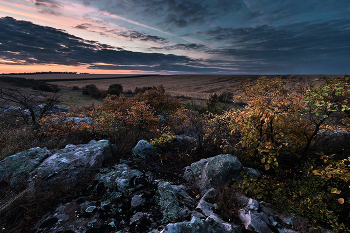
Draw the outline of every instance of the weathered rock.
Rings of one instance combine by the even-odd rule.
[[[133,179],[142,175],[143,175],[143,173],[137,170],[131,169],[128,165],[124,164],[117,164],[111,168],[106,171],[108,173],[102,173],[102,172],[96,175],[95,180],[99,182],[101,186],[102,185],[107,188],[107,194],[110,195],[114,195],[113,191],[120,192],[124,194],[129,194],[128,190],[132,184],[132,179]]]
[[[247,204],[244,208],[239,211],[239,217],[243,223],[246,229],[256,232],[263,233],[268,233],[272,232],[270,228],[267,226],[270,224],[268,219],[266,215],[262,212],[258,212],[259,207],[259,203],[255,200],[250,198]]]
[[[52,186],[57,184],[72,187],[78,184],[84,178],[91,178],[95,172],[94,171],[102,166],[103,161],[107,158],[112,156],[112,146],[107,139],[98,141],[92,140],[88,144],[74,145],[68,145],[63,149],[59,150],[55,153],[46,159],[37,167],[31,172],[32,176],[28,181],[30,187],[31,185],[36,190],[46,190],[52,188]]]
[[[209,217],[207,219],[203,220],[193,216],[191,220],[192,221],[187,221],[175,223],[171,223],[166,226],[161,232],[162,233],[199,233],[197,232],[204,233],[240,233],[241,231],[239,227],[226,223],[219,223],[217,222],[213,219]]]
[[[137,144],[132,150],[133,157],[137,160],[142,160],[146,159],[151,156],[153,156],[160,152],[160,150],[159,148],[152,145],[148,142],[144,140],[140,140]]]
[[[77,199],[65,204],[60,204],[53,212],[47,214],[41,218],[31,232],[35,233],[44,232],[56,233],[61,232],[66,232],[70,231],[74,232],[81,233],[89,232],[89,230],[94,229],[96,233],[99,230],[105,230],[102,232],[115,232],[117,229],[115,224],[117,221],[112,214],[106,218],[100,218],[101,212],[106,205],[99,204],[95,201],[87,201],[80,203]]]
[[[36,168],[47,158],[54,153],[46,148],[42,148],[36,147],[37,148],[32,148],[28,150],[20,152],[14,155],[8,157],[1,161],[0,162],[0,182],[5,182],[9,184],[13,188],[19,188],[26,182],[29,177],[31,172]]]
[[[338,129],[334,130],[323,130],[319,132],[315,138],[315,144],[317,148],[318,149],[323,151],[328,150],[332,148],[344,148],[344,147],[349,145],[350,143],[350,132],[344,129]]]
[[[163,217],[162,222],[166,223],[172,221],[177,221],[181,219],[182,218],[181,213],[182,211],[180,207],[179,208],[179,203],[176,195],[176,191],[173,188],[169,182],[162,182],[158,185],[159,199],[159,204],[161,207],[163,213]]]
[[[145,203],[145,199],[143,197],[142,199],[142,194],[138,195],[136,195],[132,197],[131,202],[131,208],[135,208],[140,206],[144,204]]]
[[[206,222],[201,219],[194,217],[192,217],[191,221],[187,221],[175,223],[171,223],[166,226],[161,232],[162,233],[199,233],[197,232],[206,233],[215,233],[216,231],[212,228],[210,227],[209,223]]]
[[[100,169],[100,173],[97,174],[95,179],[87,190],[87,196],[77,198],[70,202],[64,204],[60,204],[53,212],[46,215],[37,223],[32,232],[34,233],[45,232],[51,232],[55,233],[68,231],[79,232],[146,232],[152,228],[157,228],[161,219],[161,213],[154,209],[158,207],[154,199],[156,191],[156,185],[153,186],[144,184],[141,190],[136,190],[134,186],[140,187],[136,177],[143,177],[140,171],[132,169],[124,164],[119,164],[109,168]]]
[[[239,160],[236,157],[229,154],[222,154],[211,158],[203,159],[197,162],[193,163],[189,166],[185,168],[184,177],[186,181],[195,185],[201,190],[202,194],[207,190],[213,187],[225,185],[226,183],[231,181],[233,178],[237,179],[240,177],[240,173],[243,169],[243,167]]]
[[[246,167],[244,167],[245,172],[250,176],[255,177],[259,177],[257,178],[261,177],[261,173],[258,171],[252,168]]]
[[[69,121],[69,122],[78,123],[76,124],[82,123],[86,123],[90,124],[94,123],[94,120],[92,118],[88,117],[82,118],[84,117],[66,117],[65,119]]]
[[[8,107],[0,108],[0,117],[4,117],[6,115],[21,117],[23,117],[27,118],[30,123],[31,119],[31,114],[28,108],[23,108],[15,106],[6,106]],[[51,109],[50,110],[45,112],[46,115],[55,114],[59,114],[63,112],[67,112],[71,110],[71,108],[64,105],[53,105]],[[38,117],[41,113],[45,107],[47,105],[41,104],[40,105],[32,106],[32,108],[34,111],[35,116]]]

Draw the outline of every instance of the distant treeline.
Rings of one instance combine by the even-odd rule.
[[[33,89],[34,90],[52,92],[57,92],[60,90],[58,86],[54,84],[49,84],[43,81],[18,77],[0,76],[0,81],[14,84],[19,87],[29,87]]]
[[[2,73],[2,75],[27,75],[42,74],[77,74],[77,72],[54,72],[48,71],[50,72],[30,72],[26,73],[28,72],[20,73]],[[83,74],[89,74],[87,73],[80,73]]]

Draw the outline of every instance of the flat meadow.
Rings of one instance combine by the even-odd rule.
[[[107,90],[110,84],[122,84],[124,91],[130,90],[134,91],[135,87],[158,86],[162,85],[167,93],[172,96],[200,99],[208,99],[210,95],[215,93],[219,94],[225,92],[230,92],[236,95],[240,93],[237,86],[241,84],[241,80],[253,81],[264,75],[153,75],[132,75],[82,74],[78,75],[74,74],[39,74],[35,75],[14,75],[17,77],[22,77],[37,80],[43,80],[49,83],[64,87],[70,87],[77,86],[82,89],[85,85],[92,84],[96,85],[101,90]],[[284,79],[290,78],[296,82],[305,85],[309,85],[313,80],[322,76],[324,76],[316,74],[314,75],[266,75],[266,77],[280,77]],[[343,76],[343,75],[323,75],[326,77],[330,79]],[[57,81],[61,79],[63,81]]]

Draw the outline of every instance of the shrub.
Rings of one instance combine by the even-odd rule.
[[[55,93],[59,91],[60,90],[58,86],[56,85],[50,85],[43,82],[32,86],[33,89],[36,90],[48,92],[53,92]]]
[[[156,89],[158,88],[154,86],[152,87],[144,87],[140,88],[136,87],[134,93],[136,94],[140,93],[144,93],[148,90]],[[158,87],[163,91],[164,94],[165,92],[165,90],[163,86],[162,85]]]
[[[175,112],[175,111],[181,107],[181,100],[179,99],[175,99],[171,98],[166,95],[163,87],[161,86],[145,91],[145,93],[140,93],[134,98],[140,101],[144,101],[144,102],[152,107],[156,113],[156,114],[171,113]]]
[[[233,102],[233,94],[230,92],[225,92],[221,93],[218,97],[218,101],[222,103],[228,103]]]
[[[119,93],[122,93],[123,91],[123,86],[120,84],[113,84],[109,86],[108,90],[113,89],[115,89],[119,91]]]
[[[88,86],[87,84],[83,90],[83,94],[87,95],[91,95],[89,96],[96,98],[101,97],[101,93],[99,89],[93,84],[89,84]]]

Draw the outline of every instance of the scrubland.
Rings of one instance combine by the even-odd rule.
[[[195,138],[197,145],[194,149],[177,153],[172,151],[165,152],[149,161],[150,167],[158,174],[169,176],[176,180],[182,168],[202,158],[213,156],[222,153],[230,153],[236,155],[244,166],[256,168],[263,174],[261,178],[247,178],[241,183],[225,187],[217,197],[223,219],[230,219],[238,211],[234,204],[229,204],[233,193],[239,190],[260,201],[271,203],[277,210],[295,214],[308,219],[310,225],[332,229],[337,232],[349,232],[350,188],[349,184],[350,146],[348,130],[350,126],[350,76],[323,78],[319,76],[297,77],[289,80],[290,76],[273,77],[246,77],[242,79],[225,76],[210,76],[196,77],[180,76],[136,78],[119,78],[115,80],[67,81],[53,83],[60,87],[64,104],[69,104],[71,100],[84,99],[85,107],[79,106],[80,102],[73,104],[76,108],[67,113],[45,116],[38,120],[39,129],[10,117],[4,117],[1,122],[0,141],[1,146],[0,159],[18,152],[35,146],[53,148],[61,148],[68,144],[86,143],[93,139],[107,139],[116,145],[117,150],[114,159],[108,163],[114,163],[122,159],[130,159],[130,150],[140,139],[144,139],[161,148],[170,148],[175,135],[185,134]],[[95,120],[93,124],[82,123],[78,124],[62,123],[61,119],[69,116],[91,117]],[[81,91],[88,84],[94,84],[98,91],[103,90],[108,92],[98,92],[94,98],[80,95]],[[42,210],[30,210],[27,206],[24,214],[32,219],[38,218]],[[109,85],[119,83],[124,88],[113,95],[108,94]],[[135,87],[154,87],[135,94]],[[97,99],[94,105],[89,105],[86,98]],[[18,222],[22,224],[29,220],[19,218]],[[192,102],[190,98],[202,100]],[[334,140],[327,138],[329,134]],[[75,91],[71,90],[76,85]]]

